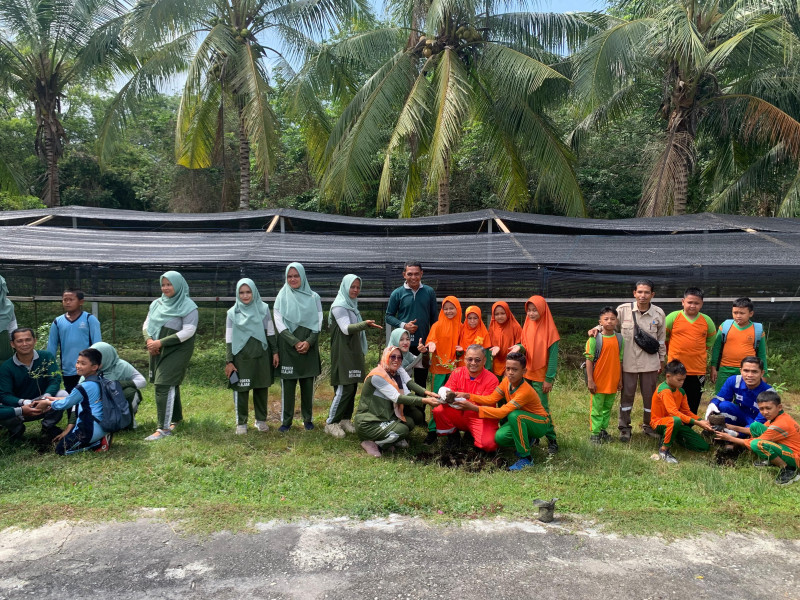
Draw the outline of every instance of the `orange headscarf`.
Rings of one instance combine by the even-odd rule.
[[[489,328],[489,334],[492,346],[496,346],[500,349],[493,360],[492,367],[493,372],[500,377],[504,375],[505,364],[508,348],[518,343],[522,338],[522,328],[511,311],[508,303],[502,301],[492,304],[491,315],[491,320]],[[507,316],[507,320],[502,325],[496,322],[494,315],[497,307],[502,307]]]
[[[367,377],[374,376],[380,377],[397,390],[399,394],[403,394],[403,390],[398,385],[392,376],[390,376],[386,368],[389,363],[388,359],[394,349],[401,350],[398,348],[389,344],[383,351],[378,365],[368,373]],[[398,403],[394,403],[394,412],[397,417],[404,422],[407,422],[404,414],[403,405]]]
[[[544,375],[546,371],[548,360],[548,350],[552,344],[558,341],[560,337],[548,306],[544,298],[538,295],[534,295],[529,298],[525,305],[526,312],[530,304],[534,305],[539,313],[540,317],[537,321],[532,321],[526,317],[522,332],[522,343],[526,350],[527,365],[526,378],[536,381],[544,381]]]
[[[452,370],[442,365],[456,361],[456,347],[458,343],[462,320],[462,311],[460,303],[456,297],[447,295],[442,302],[438,320],[433,325],[427,337],[427,341],[436,343],[436,349],[432,356],[431,374],[447,374]],[[447,317],[444,312],[444,306],[448,301],[456,307],[456,314],[452,319]]]
[[[465,351],[467,347],[473,344],[477,344],[487,348],[491,346],[489,332],[482,320],[481,310],[475,305],[467,307],[464,317],[464,322],[461,327],[458,345],[462,347]],[[471,328],[466,320],[470,314],[475,314],[478,318],[478,324],[475,328]]]

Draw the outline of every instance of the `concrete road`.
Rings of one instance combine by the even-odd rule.
[[[592,530],[533,522],[473,521],[458,525],[436,525],[417,519],[394,517],[369,521],[336,520],[257,524],[257,533],[220,533],[202,537],[175,532],[176,525],[146,518],[133,522],[84,525],[57,523],[33,530],[8,529],[0,533],[0,598],[73,599],[105,598],[124,599],[154,598],[275,599],[414,599],[447,598],[463,600],[542,598],[549,599],[800,599],[800,542],[734,535],[721,538],[707,535],[668,542],[655,538],[609,536]]]

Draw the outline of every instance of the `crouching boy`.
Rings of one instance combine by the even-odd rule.
[[[61,410],[77,406],[77,418],[74,427],[68,427],[58,441],[55,450],[59,455],[66,455],[90,449],[99,450],[108,450],[109,440],[100,425],[103,418],[103,410],[100,385],[96,380],[87,379],[98,374],[102,360],[102,355],[98,350],[90,348],[80,352],[76,362],[77,375],[88,378],[64,398],[47,397],[34,403],[34,407],[45,411],[49,409]],[[81,393],[82,387],[86,396]]]
[[[775,482],[781,485],[787,485],[799,480],[798,467],[800,460],[800,427],[794,419],[783,411],[780,395],[774,391],[764,391],[757,398],[759,412],[766,419],[765,423],[753,422],[748,428],[729,424],[727,427],[737,432],[752,435],[752,439],[743,439],[721,431],[716,434],[716,438],[747,447],[765,462],[781,468]]]
[[[668,363],[665,368],[665,375],[666,381],[657,388],[652,401],[651,427],[663,437],[659,453],[659,458],[667,463],[675,464],[679,461],[670,453],[671,442],[676,441],[681,445],[688,449],[701,452],[709,450],[710,446],[701,435],[692,429],[692,425],[697,425],[703,429],[711,431],[712,429],[708,421],[702,420],[690,410],[686,394],[682,387],[687,375],[686,369],[680,361],[674,360]]]

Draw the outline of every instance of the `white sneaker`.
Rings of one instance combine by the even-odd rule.
[[[346,434],[345,433],[338,423],[325,424],[324,432],[336,438],[344,438]]]
[[[269,427],[266,421],[262,421],[256,420],[255,425],[259,432],[267,432],[269,431]]]
[[[342,420],[339,424],[342,430],[347,433],[356,433],[356,429],[351,420],[347,419],[348,420]]]
[[[247,433],[247,426],[246,424],[244,425],[237,425],[236,428],[235,433],[238,435],[242,435]]]

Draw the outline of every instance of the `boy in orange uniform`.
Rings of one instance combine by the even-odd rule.
[[[679,361],[685,366],[687,375],[683,386],[691,412],[697,413],[700,403],[707,369],[708,351],[714,343],[716,329],[712,320],[706,315],[700,312],[703,304],[703,291],[697,288],[687,288],[684,293],[682,304],[683,310],[670,313],[666,318],[665,326],[668,361]]]
[[[617,319],[617,311],[609,305],[600,310],[599,323],[602,329],[597,335],[588,339],[585,350],[587,387],[590,393],[590,442],[597,444],[610,441],[612,437],[607,433],[612,408],[621,384],[622,361],[624,343],[621,335],[616,333]],[[599,343],[601,352],[597,353]]]
[[[740,374],[740,366],[743,358],[755,355],[763,361],[765,374],[767,370],[767,360],[766,341],[762,324],[751,321],[754,311],[754,305],[750,298],[744,297],[734,300],[732,308],[732,319],[725,320],[720,326],[713,345],[711,356],[711,380],[715,385],[715,390],[718,394],[727,379]]]
[[[694,413],[690,411],[685,392],[681,387],[686,379],[686,369],[683,364],[678,361],[670,361],[665,368],[666,381],[657,388],[652,401],[651,426],[655,431],[662,435],[662,442],[659,452],[660,459],[670,464],[675,464],[679,461],[672,455],[669,449],[674,439],[688,449],[696,451],[707,451],[710,447],[703,437],[692,429],[692,425],[697,425],[706,430],[711,431],[711,426],[706,420],[702,420]]]
[[[530,455],[530,439],[544,436],[550,427],[550,419],[535,390],[524,377],[527,362],[524,354],[517,352],[507,354],[506,363],[505,378],[491,395],[483,396],[466,393],[457,393],[458,399],[453,403],[465,410],[477,411],[480,419],[498,419],[508,418],[507,422],[499,428],[495,436],[496,444],[505,447],[515,446],[519,460],[508,469],[516,472],[533,464]],[[502,407],[496,408],[499,401],[506,401]]]
[[[744,439],[721,432],[716,433],[717,438],[731,443],[748,447],[762,459],[781,469],[776,479],[776,484],[787,485],[799,480],[798,467],[800,463],[800,427],[794,419],[783,411],[780,395],[773,391],[764,391],[757,398],[759,411],[766,420],[764,424],[756,422],[752,423],[749,428],[730,425],[725,426],[735,431],[752,435],[752,439]]]

